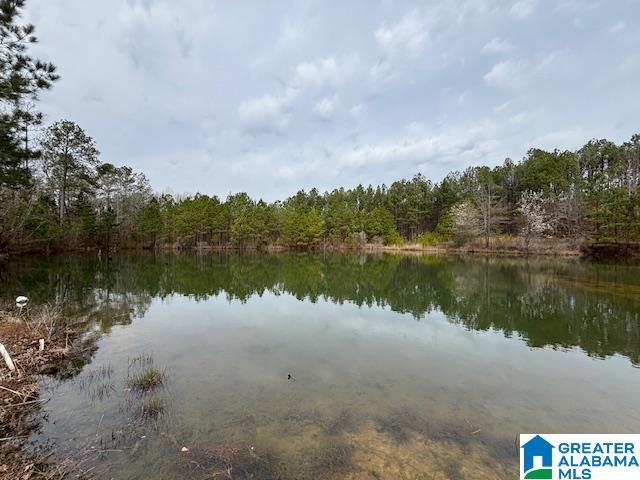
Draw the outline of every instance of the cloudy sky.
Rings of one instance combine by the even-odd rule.
[[[475,164],[500,164],[507,156],[518,160],[531,146],[574,149],[595,136],[622,142],[640,129],[640,0],[448,0],[424,2],[302,0],[289,2],[186,0],[27,0],[26,19],[34,23],[41,43],[35,48],[38,56],[55,62],[62,77],[53,90],[42,96],[41,108],[51,122],[63,117],[78,122],[97,141],[104,161],[131,166],[146,173],[155,189],[180,193],[203,192],[223,196],[240,190],[272,201],[301,189],[386,183],[421,172],[429,179],[439,180],[449,171]]]

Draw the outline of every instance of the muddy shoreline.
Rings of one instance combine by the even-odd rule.
[[[46,461],[54,452],[44,450],[29,454],[24,447],[28,436],[39,429],[41,405],[49,400],[42,398],[38,383],[38,375],[50,375],[62,378],[73,376],[89,361],[95,349],[95,337],[84,334],[78,329],[66,324],[56,311],[46,308],[34,310],[28,308],[24,311],[0,310],[0,339],[11,357],[15,367],[12,372],[3,361],[0,370],[0,479],[55,479],[65,477],[68,465],[54,464]]]

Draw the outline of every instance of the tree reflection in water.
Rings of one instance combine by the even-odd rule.
[[[153,254],[148,252],[117,255],[110,261],[91,255],[21,259],[19,263],[7,265],[0,273],[0,283],[7,302],[18,292],[27,292],[34,302],[64,305],[64,313],[77,321],[107,331],[113,325],[127,324],[145,313],[154,298],[183,295],[199,300],[223,294],[231,301],[243,301],[267,291],[277,294],[288,294],[314,302],[320,299],[338,303],[350,302],[360,306],[385,306],[396,312],[411,313],[418,322],[432,311],[440,311],[452,322],[471,330],[498,330],[509,336],[518,335],[533,347],[551,346],[561,348],[580,347],[590,355],[601,357],[617,354],[626,356],[635,364],[640,363],[640,269],[632,266],[592,264],[580,261],[468,258],[435,256],[407,256],[391,254],[233,253],[210,253]]]

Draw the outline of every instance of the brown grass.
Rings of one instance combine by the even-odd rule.
[[[429,245],[424,245],[417,243],[407,243],[400,245],[385,246],[381,245],[366,245],[365,250],[373,251],[420,252],[438,254],[468,254],[508,256],[582,256],[581,243],[573,239],[543,238],[531,239],[528,250],[520,237],[504,235],[490,237],[489,248],[485,247],[484,239],[477,238],[462,246],[457,246],[451,242]]]

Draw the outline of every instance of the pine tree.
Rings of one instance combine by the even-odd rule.
[[[38,93],[51,87],[58,78],[55,65],[34,59],[27,54],[28,46],[38,41],[34,35],[35,27],[30,24],[21,25],[18,21],[24,5],[24,0],[0,0],[0,113],[0,166],[0,187],[16,188],[28,185],[31,179],[28,164],[29,159],[35,158],[36,154],[24,140],[28,125],[41,121],[41,116],[28,108],[29,101],[37,98]]]

